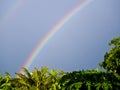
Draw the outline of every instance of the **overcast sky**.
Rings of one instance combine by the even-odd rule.
[[[105,52],[109,50],[108,42],[114,37],[119,36],[120,34],[120,0],[94,0],[94,1],[90,3],[77,13],[52,37],[32,63],[29,69],[30,71],[33,70],[33,67],[41,68],[41,66],[48,66],[51,68],[58,69],[66,71],[69,71],[85,69],[95,69],[100,66],[97,64],[103,60]],[[2,74],[6,71],[13,75],[15,71],[16,72],[19,72],[20,68],[22,67],[26,60],[30,55],[36,47],[38,44],[51,29],[58,22],[67,14],[84,0],[0,0],[0,73],[3,73]]]

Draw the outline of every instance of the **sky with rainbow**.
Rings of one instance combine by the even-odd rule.
[[[109,50],[108,43],[112,38],[120,35],[120,12],[119,8],[120,0],[63,0],[8,0],[0,0],[0,72],[2,74],[6,71],[10,72],[13,76],[14,72],[22,72],[20,67],[25,67],[31,71],[35,67],[40,68],[43,66],[48,66],[51,68],[58,69],[66,71],[80,70],[85,69],[94,69],[98,67],[98,63],[103,60],[105,52]]]

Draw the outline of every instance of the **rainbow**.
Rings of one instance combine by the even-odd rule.
[[[57,23],[56,23],[55,27],[54,25],[53,28],[44,36],[46,37],[42,37],[44,38],[39,42],[37,46],[33,51],[26,61],[25,62],[23,66],[24,67],[28,69],[37,56],[41,51],[43,48],[47,43],[53,36],[59,29],[60,31],[61,26],[62,28],[64,24],[65,26],[65,22],[66,24],[76,13],[80,11],[85,7],[91,2],[94,0],[83,0],[83,2],[81,3],[66,15]],[[23,72],[21,68],[20,73],[22,73]]]
[[[0,22],[0,30],[4,29],[7,25],[8,24],[14,19],[12,18],[15,18],[17,14],[21,11],[22,11],[23,7],[24,9],[25,0],[24,2],[21,0],[16,0],[18,1],[14,1],[10,8],[10,9],[7,10],[3,16],[3,17],[0,18],[1,19]]]

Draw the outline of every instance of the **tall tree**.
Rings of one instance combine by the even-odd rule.
[[[107,51],[104,57],[104,61],[99,64],[100,66],[101,67],[102,67],[108,71],[109,72],[113,72],[119,74],[120,74],[120,36],[116,38],[114,38],[112,39],[110,43],[109,41],[109,45],[112,46],[112,47],[108,53]]]

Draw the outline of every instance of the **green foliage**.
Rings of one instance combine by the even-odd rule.
[[[35,67],[33,71],[33,72],[30,73],[26,68],[23,68],[23,70],[25,74],[17,73],[16,74],[19,78],[18,82],[21,87],[24,87],[28,90],[56,90],[60,89],[60,86],[58,82],[59,80],[62,76],[63,74],[64,76],[64,72],[60,71],[51,70],[49,73],[48,68],[49,67],[42,67],[41,70],[39,70]]]
[[[3,78],[1,75],[0,80],[0,89],[6,90],[10,90],[14,87],[12,85],[13,81],[13,78],[11,78],[10,74],[7,72],[5,72],[5,76]]]
[[[109,42],[110,47],[112,44],[113,46],[108,53],[107,51],[104,57],[104,61],[100,63],[100,66],[107,70],[109,72],[117,73],[120,74],[120,37],[119,37],[112,39],[110,43]]]
[[[107,72],[99,71],[98,69],[94,70],[84,70],[80,71],[64,72],[59,70],[55,71],[54,69],[49,70],[48,67],[42,67],[41,70],[39,70],[35,67],[33,71],[31,72],[29,72],[26,68],[22,68],[24,72],[23,74],[21,73],[15,73],[17,77],[16,78],[12,78],[8,72],[5,73],[5,76],[0,75],[0,90],[120,90],[120,37],[116,38],[114,38],[109,44],[109,45],[113,45],[112,49],[108,52],[106,53],[104,57],[104,61],[100,63],[100,66],[107,70]]]
[[[34,72],[29,72],[27,69],[23,68],[24,73],[25,74],[17,73],[16,72],[17,78],[11,78],[9,74],[10,73],[6,73],[6,74],[3,78],[1,75],[0,80],[0,90],[119,90],[120,86],[120,75],[116,73],[106,72],[95,70],[84,70],[80,71],[66,72],[67,73],[58,70],[58,71],[53,70],[48,71],[48,67],[44,67],[39,70],[35,67],[33,71]]]
[[[87,70],[85,71],[74,71],[70,73],[68,73],[62,77],[60,81],[61,85],[61,88],[64,90],[114,90],[112,89],[116,90],[120,88],[120,78],[118,81],[118,77],[115,74],[111,73],[104,72],[100,71],[92,70]]]

